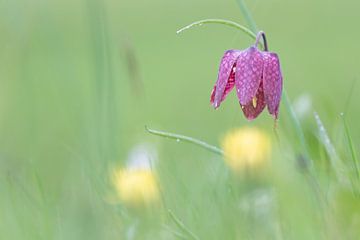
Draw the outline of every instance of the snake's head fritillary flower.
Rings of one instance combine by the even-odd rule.
[[[277,120],[282,91],[282,77],[279,59],[276,53],[268,52],[266,39],[264,32],[260,31],[257,36],[256,41],[254,45],[245,50],[230,50],[226,51],[221,61],[219,69],[218,78],[212,92],[210,102],[217,109],[228,94],[235,86],[240,105],[247,120],[254,120],[263,110],[267,106],[269,112]],[[264,43],[264,52],[257,48],[260,38],[263,37]]]

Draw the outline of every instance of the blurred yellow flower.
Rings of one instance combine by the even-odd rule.
[[[149,169],[119,169],[114,171],[112,177],[112,181],[116,190],[118,196],[123,203],[129,206],[137,207],[142,206],[148,206],[156,203],[159,199],[159,190],[156,177],[153,172]]]
[[[224,153],[226,163],[233,171],[237,172],[248,169],[252,169],[257,168],[265,164],[270,157],[271,149],[271,142],[269,137],[267,134],[256,128],[245,127],[232,130],[226,134],[222,142],[222,146]]]

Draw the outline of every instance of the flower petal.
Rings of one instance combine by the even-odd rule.
[[[238,58],[236,62],[235,81],[236,86],[237,90],[237,94],[240,104],[247,105],[257,93],[262,78],[263,66],[263,57],[261,53],[256,47],[251,47],[241,53]]]
[[[226,84],[225,89],[223,92],[222,98],[217,106],[217,108],[224,99],[225,99],[228,94],[233,88],[235,84],[235,71],[233,70],[230,74],[230,76]],[[211,96],[210,102],[213,104],[214,103],[215,95],[217,87],[216,85],[215,85],[212,91]]]
[[[227,51],[226,51],[221,61],[219,69],[218,78],[215,86],[212,92],[210,101],[212,105],[216,108],[220,106],[220,103],[224,100],[226,96],[234,86],[235,80],[235,76],[234,69],[236,62],[236,60],[241,52],[242,51],[236,50],[229,50]]]
[[[269,113],[273,115],[277,120],[279,107],[282,91],[282,76],[281,72],[279,59],[276,53],[267,52],[263,52],[264,59],[263,76],[263,80],[265,100],[266,104],[267,104]]]
[[[262,82],[261,82],[255,97],[245,105],[243,105],[240,103],[242,109],[245,116],[248,120],[252,120],[254,119],[262,112],[266,105],[265,102],[264,91]]]

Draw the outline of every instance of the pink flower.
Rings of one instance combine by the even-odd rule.
[[[247,120],[254,120],[263,110],[267,106],[269,112],[277,120],[282,91],[282,77],[278,55],[267,51],[267,44],[264,32],[260,31],[258,34],[254,45],[245,50],[230,50],[226,51],[221,61],[217,81],[211,94],[211,103],[215,109],[219,107],[221,102],[225,99],[228,93],[236,86],[236,90],[240,105]],[[264,51],[258,50],[257,45],[262,35],[264,42]]]

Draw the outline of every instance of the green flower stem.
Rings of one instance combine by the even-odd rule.
[[[234,28],[243,32],[255,40],[256,38],[256,34],[252,31],[244,26],[232,21],[221,19],[206,19],[198,21],[197,21],[190,24],[182,28],[175,32],[178,34],[184,31],[196,26],[200,26],[206,24],[219,24],[229,26]],[[263,48],[263,44],[261,43],[260,44]]]
[[[223,155],[223,151],[219,148],[215,146],[209,144],[203,141],[187,136],[161,131],[151,129],[146,126],[145,127],[146,131],[154,135],[160,136],[176,140],[177,141],[182,141],[191,143],[199,146],[210,151],[220,155]]]

